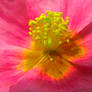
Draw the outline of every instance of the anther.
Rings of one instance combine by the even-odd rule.
[[[70,40],[67,38],[70,33],[70,31],[68,27],[69,19],[69,17],[66,17],[65,21],[63,17],[62,18],[62,14],[63,13],[59,12],[46,11],[47,15],[46,17],[46,15],[42,13],[40,16],[40,17],[35,18],[35,20],[30,20],[29,23],[29,27],[30,25],[29,30],[30,30],[29,34],[32,38],[33,39],[37,41],[35,42],[39,41],[37,42],[42,45],[43,48],[48,48],[52,50],[53,49],[59,47],[57,46],[63,43],[63,41],[66,41],[68,44]],[[62,40],[65,39],[67,40]]]

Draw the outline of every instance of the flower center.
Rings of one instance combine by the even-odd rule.
[[[39,47],[44,49],[47,50],[52,50],[50,51],[55,50],[60,46],[58,45],[60,45],[65,42],[69,42],[69,36],[71,32],[68,27],[69,19],[69,17],[66,17],[66,20],[63,19],[62,14],[63,13],[59,12],[46,11],[47,15],[47,17],[45,14],[41,14],[41,16],[36,18],[35,20],[30,20],[29,23],[30,28],[28,29],[30,30],[29,33],[31,37],[32,37],[36,44],[39,44]]]
[[[65,17],[67,18],[64,20],[61,12],[58,12],[46,11],[46,16],[45,14],[41,14],[41,16],[36,18],[34,19],[36,20],[30,20],[29,23],[29,34],[33,40],[32,39],[33,47],[31,45],[31,49],[26,49],[23,54],[23,60],[21,64],[17,66],[17,69],[21,69],[21,67],[23,71],[27,71],[32,69],[35,68],[40,68],[43,72],[49,76],[50,76],[56,79],[60,79],[64,77],[69,70],[70,70],[73,65],[72,59],[79,58],[79,57],[84,55],[84,51],[83,47],[79,44],[79,40],[77,40],[75,39],[75,35],[71,31],[68,26],[69,21],[69,17]]]

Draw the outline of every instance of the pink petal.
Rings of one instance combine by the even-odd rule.
[[[40,72],[39,74],[37,73],[36,73],[37,75],[35,77],[37,78],[31,77],[34,76],[34,73],[33,74],[33,76],[31,73],[29,73],[29,75],[30,77],[26,77],[15,85],[12,86],[10,90],[12,92],[67,92],[68,89],[68,92],[85,92],[83,91],[87,90],[87,92],[91,92],[92,90],[91,85],[92,87],[92,79],[91,81],[92,75],[90,71],[90,73],[86,73],[78,70],[76,71],[75,71],[70,75],[67,77],[63,79],[58,81],[47,79],[46,78],[43,74],[42,76]]]
[[[77,36],[79,40],[80,39],[81,39],[80,44],[83,45],[84,49],[85,49],[86,53],[84,57],[80,58],[80,60],[76,60],[76,63],[79,64],[83,65],[92,66],[92,61],[91,63],[92,57],[92,23],[88,24],[90,25],[87,25],[84,29],[79,32]]]
[[[78,32],[80,31],[87,25],[92,21],[92,0],[68,0],[67,3],[68,3],[67,6],[68,4],[67,8],[67,12],[66,16],[69,16],[70,18],[70,27],[73,31]]]
[[[61,11],[64,11],[66,7],[65,6],[66,2],[63,0],[26,0],[27,7],[28,13],[31,19],[32,17],[33,19],[38,16],[42,13],[45,13],[46,10]]]
[[[19,0],[11,1],[7,0],[3,0],[1,1],[0,2],[0,38],[1,44],[3,40],[3,44],[4,43],[11,45],[19,46],[24,47],[28,47],[30,43],[30,38],[28,34],[28,29],[26,27],[28,24],[28,17],[26,8],[24,0]]]
[[[25,4],[25,0],[0,0],[0,17],[4,19],[9,23],[17,24],[18,25],[23,27],[24,26],[25,26],[28,21],[28,17],[26,8]]]
[[[4,86],[0,86],[0,92],[9,92],[9,87]]]
[[[5,46],[5,48],[3,47],[4,48],[0,48],[0,85],[4,85],[8,86],[12,85],[18,81],[21,77],[21,75],[22,77],[24,73],[20,71],[18,71],[16,65],[18,65],[22,60],[22,55],[21,57],[22,49],[17,47],[11,46],[7,45],[9,46]]]
[[[28,47],[30,44],[30,40],[31,40],[29,35],[27,31],[25,30],[27,29],[22,28],[17,25],[13,24],[14,23],[11,24],[0,18],[0,42],[3,42],[7,44],[12,45],[24,47],[28,48]]]

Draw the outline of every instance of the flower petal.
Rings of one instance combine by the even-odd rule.
[[[0,92],[9,92],[9,87],[4,86],[0,86]]]
[[[78,32],[80,31],[87,25],[92,21],[92,0],[69,0],[67,1],[68,5],[67,3],[68,7],[67,5],[67,12],[66,16],[70,17],[70,27],[73,31]]]
[[[76,71],[74,72],[69,76],[63,80],[58,81],[52,80],[48,78],[45,77],[47,76],[41,75],[41,73],[38,74],[37,72],[37,76],[36,74],[35,77],[31,77],[34,75],[34,72],[33,75],[30,73],[28,73],[28,76],[30,75],[30,77],[28,77],[25,78],[15,85],[12,86],[10,90],[12,91],[10,92],[27,92],[25,91],[32,92],[67,92],[68,89],[68,92],[85,92],[83,91],[87,90],[87,92],[91,92],[92,91],[91,84],[92,86],[92,81],[91,79],[92,75],[90,72],[89,74],[83,73],[80,71]],[[39,75],[39,79],[38,77]]]
[[[28,46],[30,43],[29,36],[27,31],[28,31],[27,27],[26,27],[28,23],[28,19],[27,12],[24,0],[14,0],[16,1],[12,0],[14,1],[6,0],[1,0],[0,3],[0,39],[2,43],[4,40],[4,43],[12,45],[20,46],[24,47],[28,47]]]
[[[9,86],[18,81],[21,76],[23,76],[23,72],[17,70],[17,69],[16,65],[20,63],[22,59],[21,52],[22,54],[22,49],[17,47],[7,45],[7,46],[4,47],[3,45],[3,49],[1,46],[0,51],[0,85],[4,85]]]
[[[28,47],[29,44],[30,46],[30,39],[31,41],[29,34],[28,36],[28,32],[24,29],[14,24],[10,24],[4,20],[0,18],[0,41],[4,43],[5,41],[6,44],[18,46],[24,47]]]
[[[92,61],[91,63],[92,57],[92,53],[91,55],[92,51],[92,23],[91,23],[88,25],[82,30],[78,33],[76,37],[80,40],[80,44],[84,47],[85,51],[86,52],[84,57],[80,58],[80,60],[76,60],[76,63],[79,64],[83,65],[92,66]]]
[[[60,11],[64,11],[66,7],[65,6],[66,2],[63,0],[34,0],[36,1],[32,0],[26,0],[27,4],[27,7],[30,18],[34,18],[33,19],[38,16],[42,13],[45,13],[46,10],[49,10],[58,11],[56,12]]]
[[[0,17],[4,19],[9,23],[11,23],[19,25],[23,27],[24,25],[25,27],[25,23],[28,22],[27,18],[28,20],[27,12],[25,4],[25,1],[23,0],[0,0]]]

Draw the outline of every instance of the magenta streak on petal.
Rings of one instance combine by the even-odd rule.
[[[83,39],[81,38],[85,38],[87,36],[90,38],[88,35],[92,34],[92,22],[90,23],[77,34],[78,38]],[[92,37],[91,36],[91,38],[92,38]]]

